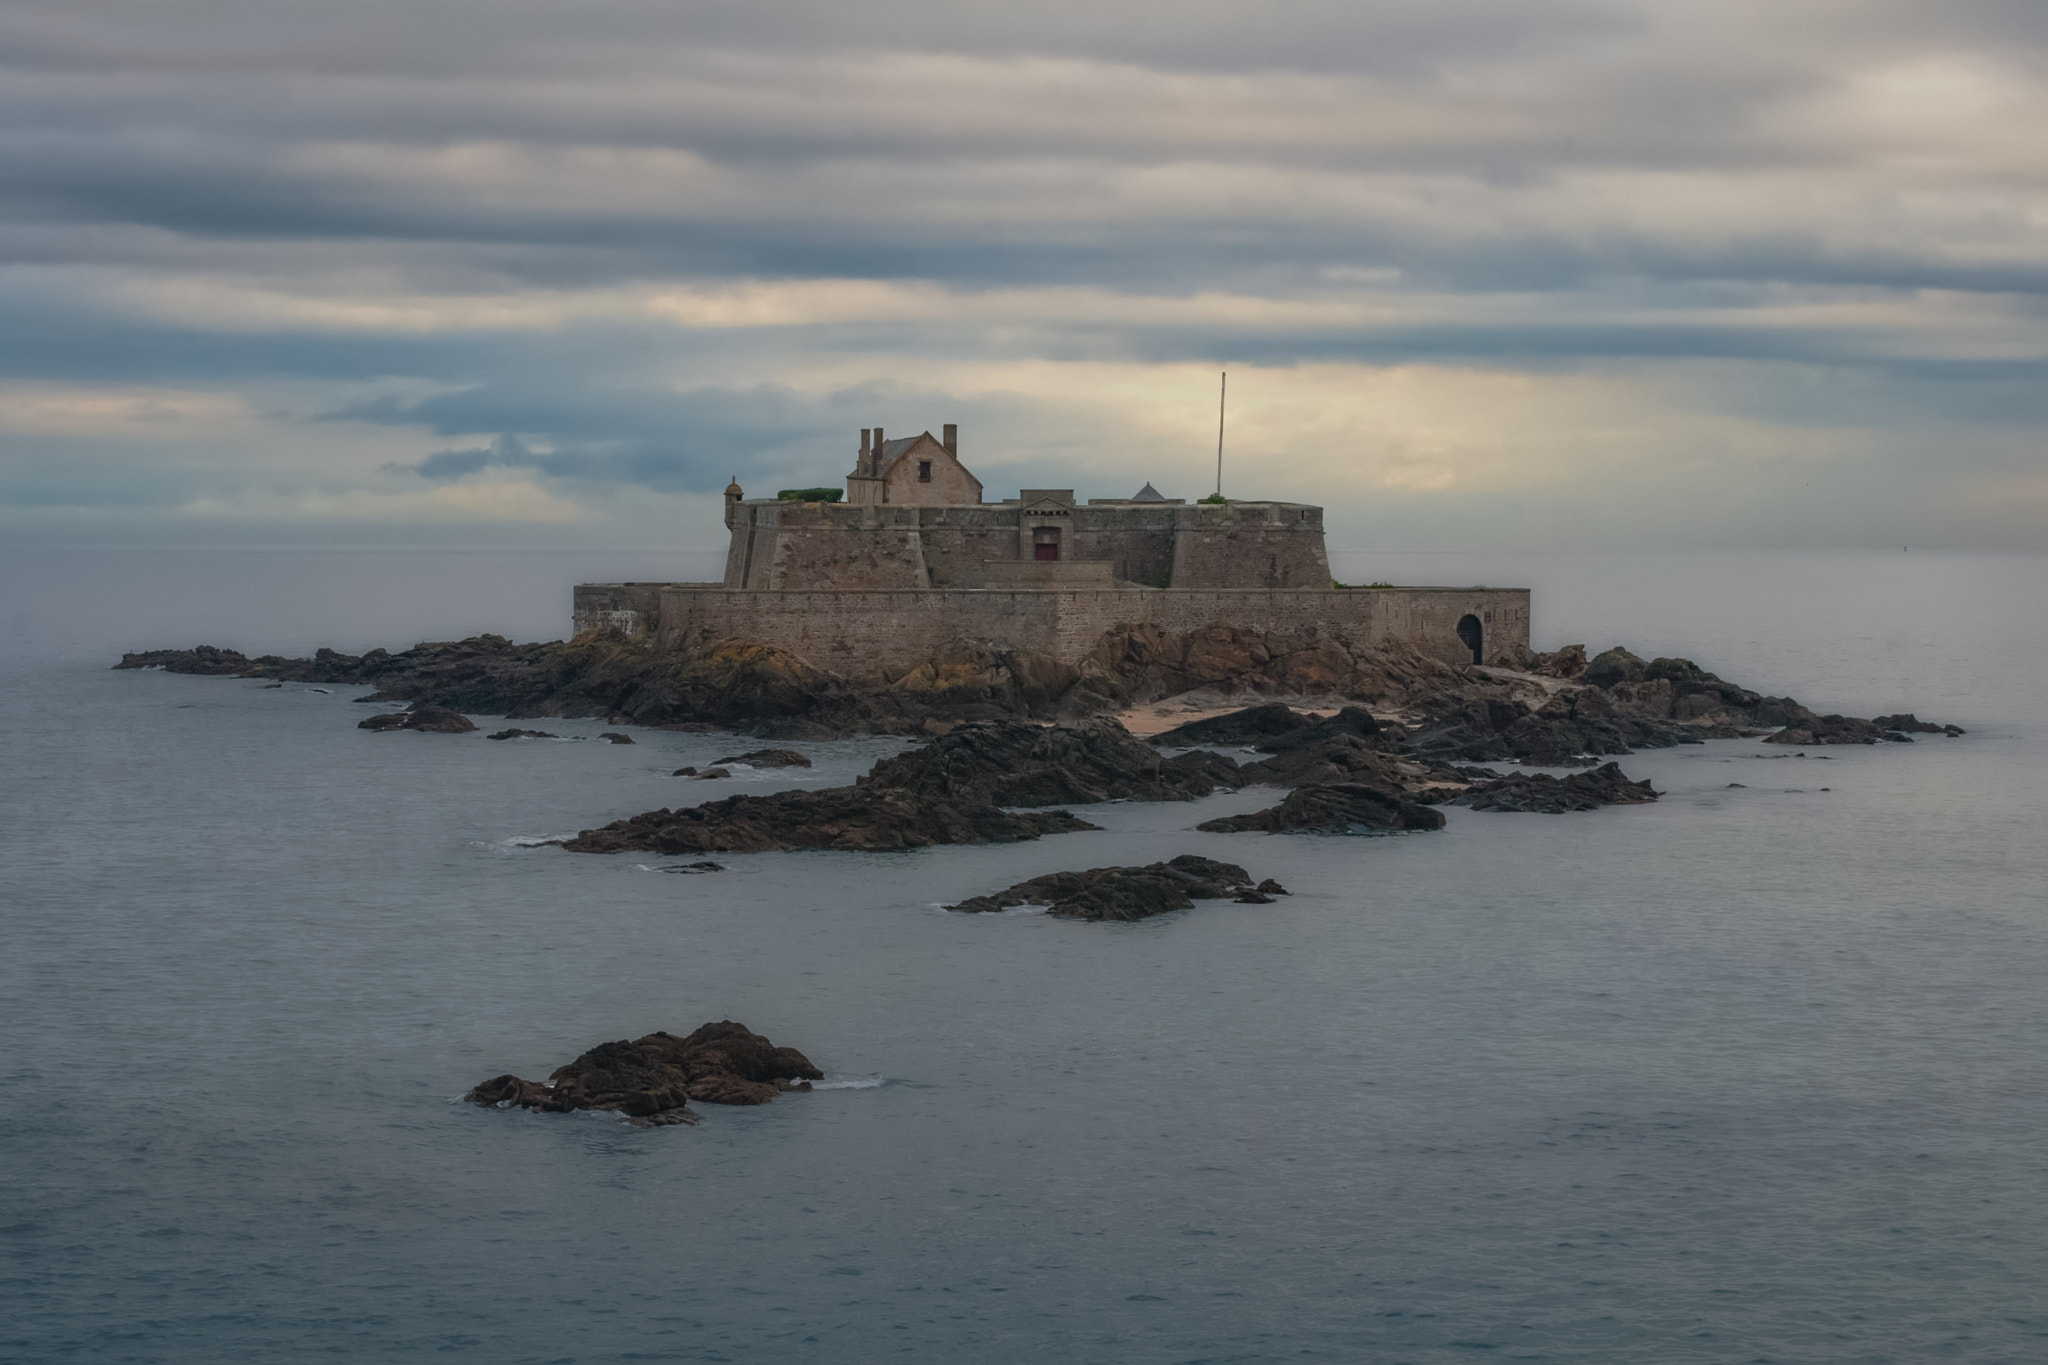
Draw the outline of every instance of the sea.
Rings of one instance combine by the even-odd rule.
[[[670,774],[753,746],[739,738],[543,721],[557,741],[359,731],[361,690],[109,670],[123,650],[211,643],[250,651],[362,650],[490,630],[524,639],[563,635],[573,581],[701,576],[688,555],[618,551],[48,547],[0,550],[0,1357],[11,1362],[1159,1362],[2042,1362],[2048,1351],[2048,557],[1930,553],[1338,554],[1343,579],[1533,586],[1536,642],[1684,656],[1748,686],[1857,716],[1903,711],[1967,727],[1966,737],[1802,751],[1732,739],[1621,758],[1665,794],[1657,804],[1559,816],[1451,812],[1445,831],[1382,838],[1196,833],[1199,821],[1276,800],[1268,790],[1086,810],[1105,829],[1003,847],[724,856],[725,872],[668,876],[664,857],[573,855],[539,842],[650,808],[852,778],[902,740],[800,743],[816,765],[700,784]],[[507,1071],[537,1079],[597,1042],[731,1018],[811,1056],[827,1083],[760,1108],[705,1107],[701,1126],[638,1130],[605,1115],[541,1116],[462,1103],[471,1084]],[[1184,852],[1228,859],[1292,892],[1269,906],[1216,902],[1134,925],[949,914],[943,905],[1051,870],[1148,862]]]

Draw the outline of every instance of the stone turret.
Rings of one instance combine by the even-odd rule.
[[[734,473],[724,492],[724,523],[729,529],[733,526],[738,505],[744,500],[744,493]]]

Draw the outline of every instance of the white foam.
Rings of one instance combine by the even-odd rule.
[[[885,1082],[884,1076],[878,1074],[867,1077],[811,1082],[813,1091],[851,1089],[868,1089],[881,1087]]]
[[[577,836],[571,834],[544,836],[513,836],[497,841],[491,847],[528,848],[557,844]]]

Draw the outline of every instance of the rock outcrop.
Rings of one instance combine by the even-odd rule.
[[[730,797],[693,807],[652,811],[583,832],[561,845],[572,852],[605,853],[636,851],[664,854],[744,853],[814,849],[889,851],[949,844],[1007,843],[1098,827],[1063,810],[1007,812],[987,804],[964,805],[941,799],[923,799],[898,790],[843,787]]]
[[[1316,696],[1350,701],[1398,724],[1403,755],[1435,763],[1517,760],[1564,767],[1634,750],[1785,727],[1792,743],[1853,742],[1927,732],[1898,725],[1817,716],[1792,699],[1766,696],[1728,682],[1684,659],[1642,659],[1621,648],[1589,658],[1583,646],[1518,656],[1514,668],[1452,665],[1403,645],[1347,646],[1330,639],[1303,641],[1222,625],[1176,634],[1145,624],[1107,630],[1078,665],[961,640],[885,674],[850,679],[824,671],[784,651],[740,640],[687,651],[599,631],[569,641],[522,645],[491,635],[350,657],[325,648],[309,659],[243,655],[216,647],[128,654],[117,667],[373,687],[370,699],[513,717],[570,716],[696,731],[720,727],[780,738],[832,738],[851,733],[936,734],[962,722],[1084,718],[1199,688],[1230,696]],[[1307,727],[1296,712],[1270,706],[1169,731],[1163,745],[1262,743]]]
[[[545,1085],[506,1074],[478,1084],[464,1098],[480,1105],[553,1113],[587,1110],[616,1111],[638,1126],[649,1127],[698,1122],[687,1106],[692,1102],[737,1105],[766,1104],[788,1090],[810,1090],[810,1082],[824,1075],[798,1050],[780,1046],[732,1021],[707,1023],[684,1038],[660,1031],[641,1038],[600,1044],[553,1072]]]
[[[1012,721],[960,725],[926,745],[882,761],[858,781],[869,788],[901,790],[930,798],[976,801],[1003,806],[1039,806],[1094,803],[1111,800],[1189,800],[1244,783],[1234,760],[1202,750],[1165,759],[1152,747],[1134,738],[1114,718],[1102,717],[1066,724],[1048,726]]]
[[[486,737],[491,740],[499,741],[523,738],[542,739],[555,739],[559,737],[549,732],[514,727],[494,732]]]
[[[718,766],[737,763],[760,769],[768,769],[792,767],[808,768],[813,766],[809,758],[793,749],[757,749],[743,754],[721,758],[713,761]]]
[[[405,712],[374,715],[359,723],[358,728],[375,731],[405,730],[435,733],[467,733],[478,728],[469,718],[450,708],[430,704],[415,707]]]
[[[1217,818],[1196,826],[1199,830],[1213,832],[1297,832],[1343,834],[1381,834],[1442,829],[1446,821],[1442,813],[1398,791],[1367,783],[1342,782],[1299,787],[1277,805],[1249,814]]]
[[[1189,722],[1150,737],[1149,742],[1160,747],[1183,747],[1256,745],[1313,726],[1317,718],[1280,703],[1265,703]]]
[[[1541,773],[1515,773],[1476,782],[1448,803],[1469,806],[1474,810],[1534,813],[1557,813],[1592,810],[1607,805],[1648,803],[1660,797],[1648,781],[1631,781],[1614,762],[1591,770],[1570,774],[1562,779]]]
[[[1886,739],[1906,739],[1916,733],[1940,734],[1950,737],[1957,737],[1968,733],[1962,728],[1951,724],[1947,725],[1921,721],[1912,713],[1901,713],[1874,718],[1871,723],[1882,731]]]
[[[1287,893],[1270,879],[1256,886],[1243,867],[1194,855],[1182,855],[1167,861],[1139,867],[1109,867],[1041,875],[989,896],[975,897],[946,908],[963,913],[986,913],[1021,905],[1046,905],[1052,917],[1097,921],[1134,921],[1188,908],[1198,899],[1231,899],[1254,904],[1269,903],[1273,895]]]
[[[1097,827],[1063,810],[1041,812],[1009,810],[1118,800],[1188,800],[1243,783],[1235,763],[1226,757],[1202,751],[1165,759],[1106,717],[1069,725],[1042,726],[1019,722],[961,724],[924,746],[882,761],[848,787],[736,796],[690,808],[653,811],[582,833],[562,846],[577,852],[651,851],[661,853],[750,852],[815,848],[889,850],[947,844],[1008,842]]]

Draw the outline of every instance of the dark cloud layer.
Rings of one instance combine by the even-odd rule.
[[[853,427],[905,409],[971,415],[1055,466],[1092,438],[1138,457],[1178,438],[1112,402],[1141,376],[1226,363],[1275,371],[1349,366],[1363,378],[1399,367],[1599,380],[1649,446],[1863,449],[1871,487],[1920,488],[1937,461],[1975,488],[1992,538],[2048,529],[2048,489],[2029,473],[2048,369],[2047,9],[2013,0],[1693,4],[1654,0],[1132,5],[537,4],[537,0],[392,0],[323,9],[239,0],[72,0],[14,5],[0,22],[0,436],[0,509],[214,505],[243,485],[282,506],[520,481],[593,506],[610,491],[707,494],[743,459],[775,478],[839,461]],[[246,416],[212,464],[199,428],[153,437],[115,392],[164,386],[234,396]],[[1514,519],[1466,485],[1410,470],[1399,451],[1435,449],[1423,417],[1385,433],[1363,412],[1359,447],[1395,451],[1388,489],[1432,507]],[[1568,502],[1608,475],[1558,456],[1517,495]],[[334,441],[365,432],[362,458],[307,467],[264,455],[267,442]],[[1469,459],[1523,439],[1512,425],[1457,434]],[[1555,409],[1546,419],[1611,430],[1615,415]],[[1971,538],[1969,506],[1955,504],[1942,534]],[[1345,443],[1324,434],[1319,460],[1340,473]],[[1641,504],[1674,496],[1671,477],[1641,483]],[[1890,537],[1907,502],[1867,510]]]

